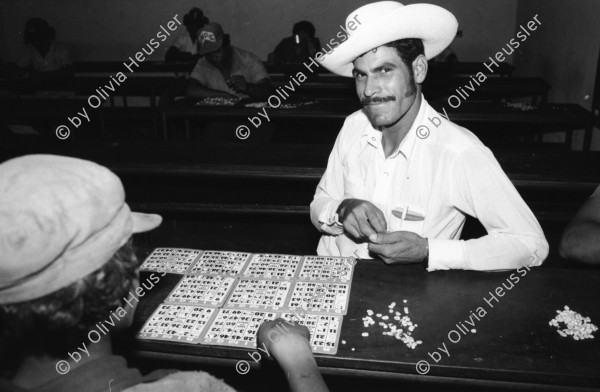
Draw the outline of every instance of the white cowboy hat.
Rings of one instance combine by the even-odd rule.
[[[348,29],[348,39],[330,52],[316,59],[326,68],[332,72],[344,76],[352,76],[353,67],[352,62],[361,55],[377,47],[396,40],[408,38],[419,38],[423,40],[426,58],[431,59],[443,51],[453,40],[457,32],[458,22],[452,13],[441,7],[430,4],[416,4],[406,5],[393,1],[381,1],[365,5],[350,13],[346,20],[346,27],[353,20],[354,30]]]

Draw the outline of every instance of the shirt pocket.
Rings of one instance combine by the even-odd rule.
[[[390,219],[389,227],[391,232],[398,231],[410,231],[422,237],[424,233],[425,219],[424,209],[418,206],[410,205],[407,210],[405,218],[402,219],[406,206],[402,205],[393,205],[392,212]]]

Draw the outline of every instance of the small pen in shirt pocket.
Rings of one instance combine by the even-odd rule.
[[[393,215],[401,220],[400,228],[401,228],[404,221],[420,221],[424,220],[425,217],[419,213],[415,211],[410,210],[408,205],[401,209],[395,209],[391,211]]]

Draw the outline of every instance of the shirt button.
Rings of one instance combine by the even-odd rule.
[[[372,137],[372,141],[376,141],[376,138],[374,137]]]

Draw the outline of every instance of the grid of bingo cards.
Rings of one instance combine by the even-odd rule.
[[[196,327],[205,332],[203,337],[185,338],[187,342],[233,346],[256,347],[256,333],[262,321],[277,318],[277,311],[296,313],[280,313],[298,315],[298,310],[314,313],[304,315],[303,323],[311,330],[311,344],[315,352],[336,354],[342,315],[346,314],[349,299],[350,287],[355,262],[352,258],[263,254],[253,254],[241,252],[207,251],[188,249],[158,248],[144,262],[145,269],[186,274],[164,302],[146,324],[138,336],[150,339],[173,340],[172,336],[179,336],[191,327],[188,323],[182,332],[182,320],[169,316],[167,320],[158,312],[166,306],[200,305],[196,309],[213,309]],[[155,328],[158,321],[162,327],[162,333],[153,332],[149,334],[147,328]]]

